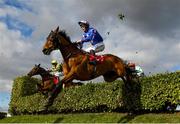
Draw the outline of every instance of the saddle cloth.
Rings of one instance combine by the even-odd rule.
[[[90,55],[89,57],[90,61],[94,61],[95,59],[98,63],[102,63],[105,59],[105,56],[101,55],[97,55],[93,56],[95,55]]]
[[[59,77],[55,76],[53,78],[53,82],[55,85],[59,83]]]

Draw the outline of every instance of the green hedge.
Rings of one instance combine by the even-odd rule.
[[[78,87],[74,87],[63,90],[58,96],[55,101],[53,105],[49,110],[54,113],[83,112],[95,112],[128,111],[141,110],[155,111],[159,111],[163,110],[167,103],[175,105],[180,104],[180,72],[171,73],[159,74],[153,76],[142,78],[139,83],[135,82],[131,82],[131,84],[125,84],[121,81],[117,80],[111,83],[101,82],[103,83],[88,83],[85,85]],[[40,93],[36,93],[35,87],[39,80],[34,78],[30,78],[26,76],[22,76],[15,79],[13,86],[11,100],[9,110],[10,113],[15,115],[24,114],[36,114],[40,110],[41,110],[45,102],[46,98],[42,95]]]

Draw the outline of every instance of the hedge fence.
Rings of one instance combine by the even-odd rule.
[[[165,109],[169,105],[176,105],[180,104],[180,72],[175,72],[173,73],[158,74],[148,77],[142,78],[139,83],[137,82],[133,82],[130,84],[124,84],[121,80],[117,80],[111,83],[102,82],[100,83],[88,83],[82,86],[65,89],[61,92],[55,100],[54,104],[49,108],[49,112],[54,113],[61,113],[84,112],[110,112],[117,111],[115,112],[138,111],[161,111]],[[42,108],[47,99],[41,93],[37,93],[36,88],[36,84],[41,82],[40,80],[35,78],[31,78],[27,76],[18,77],[14,80],[9,109],[9,112],[14,115],[29,114],[37,114]]]

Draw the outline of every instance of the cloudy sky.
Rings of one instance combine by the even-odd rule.
[[[46,38],[50,31],[58,26],[62,29],[65,29],[73,42],[81,38],[82,32],[77,22],[81,20],[88,20],[93,28],[94,26],[103,37],[106,48],[103,53],[112,53],[124,59],[133,61],[142,67],[146,75],[147,74],[152,74],[170,71],[180,70],[180,6],[180,0],[27,0],[1,0],[0,3],[0,107],[3,108],[7,106],[9,99],[13,81],[17,76],[24,75],[36,64],[41,63],[42,67],[50,68],[50,60],[54,58],[61,62],[62,58],[58,50],[54,52],[49,56],[45,56],[41,51]],[[119,13],[124,13],[125,17],[123,21],[118,18]],[[107,32],[111,32],[108,36]]]

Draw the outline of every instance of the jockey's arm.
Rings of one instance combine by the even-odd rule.
[[[83,36],[81,40],[82,43],[92,41],[94,36],[95,35],[93,30],[91,30],[85,34],[83,34]]]
[[[56,69],[58,70],[56,71],[62,72],[63,71],[62,68],[62,64],[58,64]]]

